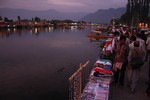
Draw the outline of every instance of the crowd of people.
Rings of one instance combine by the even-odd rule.
[[[128,84],[127,85],[130,89],[131,93],[134,93],[137,89],[137,85],[139,80],[140,70],[144,64],[145,63],[149,63],[147,67],[148,67],[149,70],[147,84],[148,84],[147,89],[146,91],[145,89],[145,95],[150,96],[150,33],[148,33],[146,34],[144,30],[131,28],[127,27],[120,27],[116,26],[118,27],[113,27],[109,33],[113,34],[114,37],[112,41],[112,48],[113,56],[112,58],[114,75],[113,80],[113,84],[117,84],[122,89],[125,84],[124,85],[125,75],[127,71]],[[137,60],[136,61],[136,62],[133,61]],[[136,63],[138,64],[135,64]]]

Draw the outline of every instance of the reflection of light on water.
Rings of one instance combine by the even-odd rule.
[[[61,32],[65,32],[65,28],[61,30],[63,31]]]
[[[71,26],[71,31],[75,31],[77,28],[77,26]]]
[[[31,34],[35,34],[33,33],[37,34],[38,32],[38,28],[32,28],[34,29],[30,29],[29,31]]]
[[[14,28],[13,31],[16,32],[16,28]]]
[[[83,62],[83,63],[89,60],[95,59],[97,56],[97,51],[95,54],[96,49],[90,46],[85,45],[90,43],[89,42],[87,38],[83,38],[85,37],[84,32],[79,30],[77,34],[68,30],[64,33],[61,32],[61,30],[57,29],[51,34],[48,34],[42,31],[41,34],[38,38],[35,38],[35,35],[31,36],[28,30],[19,31],[23,33],[22,34],[20,38],[15,34],[9,34],[11,35],[9,36],[13,38],[7,38],[7,41],[3,39],[0,39],[0,44],[3,46],[0,46],[0,50],[1,52],[0,57],[1,61],[0,66],[0,70],[4,73],[0,73],[0,80],[5,84],[2,84],[1,90],[5,89],[5,91],[1,91],[1,94],[5,95],[9,94],[13,94],[13,98],[18,98],[17,96],[21,93],[21,95],[19,98],[26,98],[24,99],[33,98],[38,98],[38,95],[45,98],[53,98],[57,98],[57,95],[53,95],[53,89],[56,94],[58,93],[63,95],[59,95],[60,98],[57,100],[67,100],[68,97],[64,98],[63,98],[65,94],[67,93],[63,91],[68,91],[68,85],[67,83],[63,84],[60,83],[63,81],[67,81],[67,78],[70,77],[70,73],[73,73],[76,68],[79,64]],[[66,68],[61,72],[57,72],[60,68]],[[45,94],[50,94],[51,92],[52,96],[52,97],[48,96],[45,96]],[[34,28],[31,28],[30,32],[34,32]],[[11,100],[11,96],[8,96],[8,99]],[[26,91],[30,91],[30,93],[26,93]],[[31,82],[27,85],[26,82]],[[36,92],[36,91],[40,89],[40,91]],[[32,88],[33,84],[35,86]],[[25,73],[26,74],[21,74],[21,73]],[[53,80],[51,79],[56,78]],[[22,80],[23,78],[23,81],[19,81]],[[7,29],[6,32],[7,34]],[[40,34],[39,30],[38,31]],[[61,75],[62,77],[59,76]],[[61,87],[66,87],[64,88]],[[11,92],[10,90],[11,87]]]
[[[36,27],[31,29],[28,31],[32,34],[35,34],[45,32],[51,32],[55,29],[52,27],[41,28],[37,27],[39,28]]]
[[[45,28],[44,31],[47,32],[48,30],[48,28]]]
[[[38,29],[36,27],[35,29],[35,33],[38,33]]]
[[[54,29],[54,27],[48,27],[48,32],[52,32]]]
[[[31,34],[33,33],[32,30],[33,29],[29,30]]]
[[[10,28],[6,29],[9,31],[7,32],[10,32]]]

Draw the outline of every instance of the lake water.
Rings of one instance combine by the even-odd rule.
[[[25,29],[23,30],[12,29],[4,30],[0,30],[0,100],[68,100],[68,78],[75,72],[78,67],[80,63],[84,63],[88,60],[91,60],[91,67],[98,57],[98,49],[96,45],[90,42],[89,38],[86,37],[87,33],[89,32],[90,28],[86,28],[81,30],[73,29],[66,30],[58,29],[54,29],[50,27],[48,28]]]

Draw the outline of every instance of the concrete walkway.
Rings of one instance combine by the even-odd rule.
[[[129,87],[127,87],[127,75],[125,79],[125,84],[123,88],[120,88],[116,85],[111,85],[110,87],[110,91],[109,100],[150,100],[150,97],[144,95],[144,93],[147,87],[146,81],[148,80],[148,68],[149,64],[147,61],[142,67],[141,69],[140,76],[137,87],[135,93],[132,94],[130,91]]]

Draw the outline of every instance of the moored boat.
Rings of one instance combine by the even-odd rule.
[[[106,36],[98,35],[90,33],[86,36],[90,38],[101,39],[113,38],[113,36]]]

